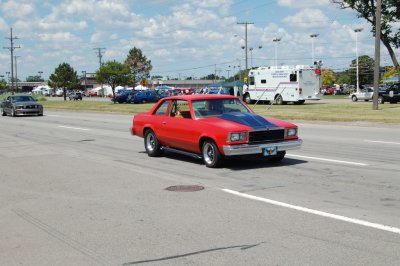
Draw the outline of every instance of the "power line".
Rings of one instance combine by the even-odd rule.
[[[3,47],[3,49],[9,49],[11,54],[11,89],[13,95],[14,93],[14,50],[17,48],[22,48],[19,46],[14,46],[14,40],[19,38],[15,36],[14,38],[13,36],[13,32],[11,27],[10,30],[10,37],[5,37],[5,38],[10,40],[10,47]]]

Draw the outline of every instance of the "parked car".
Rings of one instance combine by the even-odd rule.
[[[350,94],[350,99],[354,102],[359,101],[357,100],[362,100],[367,101],[372,100],[374,89],[373,87],[366,87],[358,91],[354,91],[354,92]]]
[[[396,83],[387,88],[385,91],[379,91],[378,98],[378,103],[380,104],[384,104],[385,102],[396,103],[400,102],[400,83]]]
[[[11,95],[6,98],[1,104],[0,112],[2,116],[10,115],[14,117],[21,115],[34,115],[43,116],[43,108],[42,104],[38,103],[32,96],[28,95]]]
[[[128,98],[127,102],[130,103],[141,103],[156,102],[161,98],[160,95],[157,94],[156,91],[152,90],[148,90],[144,91],[139,91],[132,96],[134,97]]]
[[[68,94],[69,100],[82,100],[82,93],[80,92],[71,92]]]
[[[160,156],[166,150],[191,156],[195,158],[202,158],[206,166],[211,168],[220,166],[225,157],[244,156],[252,156],[256,155],[264,157],[271,161],[279,161],[284,158],[287,150],[300,148],[303,141],[297,137],[297,125],[277,119],[263,117],[254,113],[244,102],[237,97],[228,95],[213,95],[197,94],[191,95],[173,96],[161,99],[150,111],[144,113],[136,114],[133,119],[133,123],[131,128],[132,134],[143,138],[146,151],[150,157]]]
[[[137,91],[131,90],[122,90],[124,91],[120,91],[116,96],[111,98],[111,101],[121,103],[130,103],[130,98],[133,98]]]

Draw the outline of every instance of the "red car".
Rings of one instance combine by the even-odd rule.
[[[283,159],[287,150],[299,148],[302,143],[297,134],[297,126],[291,123],[276,119],[263,117],[254,113],[244,102],[237,97],[228,95],[209,95],[200,94],[196,95],[190,95],[174,96],[161,99],[150,111],[138,114],[134,116],[131,130],[132,134],[144,138],[145,149],[150,157],[160,156],[166,150],[176,152],[204,160],[206,166],[211,168],[220,166],[223,161],[224,157],[254,155],[264,156],[271,161],[279,161]]]

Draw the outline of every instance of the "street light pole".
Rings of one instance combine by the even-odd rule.
[[[362,28],[356,28],[358,29],[354,29],[355,34],[356,38],[356,89],[358,93],[359,91],[359,66],[358,49],[358,33],[362,31],[364,29]]]
[[[320,35],[318,34],[312,34],[310,35],[312,42],[312,63],[313,65],[315,61],[314,50],[314,38],[318,37]]]
[[[84,76],[84,90],[86,94],[86,71],[82,71],[82,73]]]
[[[277,59],[277,46],[278,42],[282,39],[277,37],[273,39],[273,41],[275,45],[275,66],[279,65],[278,64]]]

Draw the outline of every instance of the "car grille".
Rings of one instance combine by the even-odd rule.
[[[256,143],[265,142],[269,142],[280,141],[284,140],[284,129],[272,129],[272,130],[252,131],[249,132],[249,144]]]
[[[32,109],[39,108],[39,106],[37,105],[27,105],[22,107],[24,108],[22,109]]]

